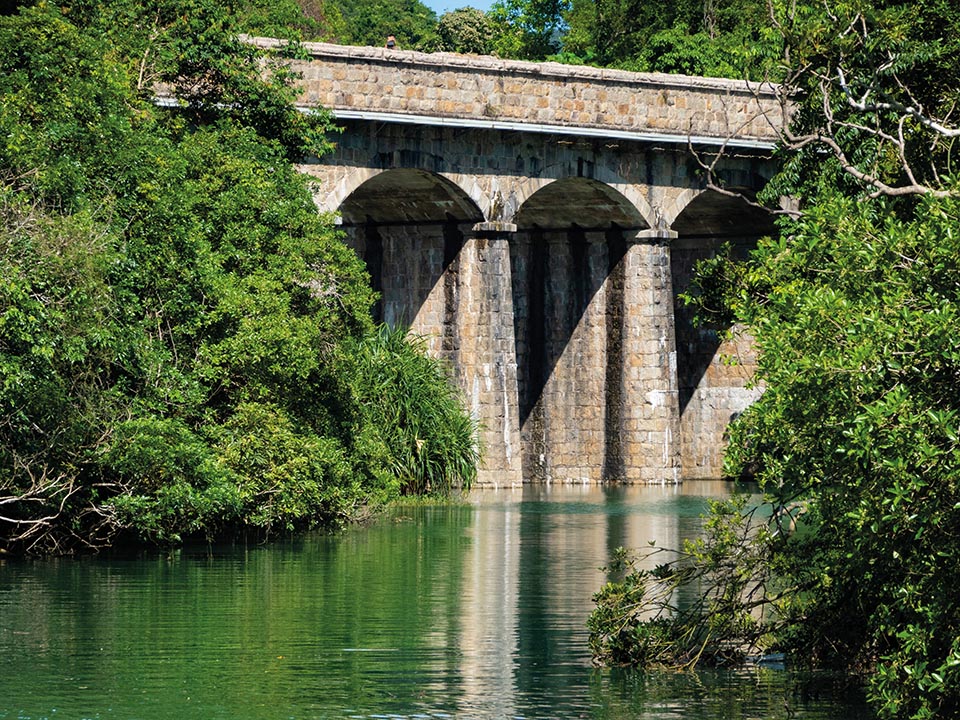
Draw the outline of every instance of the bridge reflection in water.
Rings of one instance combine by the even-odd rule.
[[[90,717],[273,720],[280,718],[588,718],[611,720],[716,720],[731,718],[815,720],[867,717],[825,695],[800,705],[788,676],[764,671],[746,674],[629,675],[591,669],[585,624],[593,594],[605,579],[599,568],[617,545],[676,544],[697,532],[706,501],[696,493],[723,494],[726,485],[690,483],[677,487],[529,487],[473,494],[465,504],[398,508],[372,524],[331,535],[315,534],[265,546],[197,546],[160,557],[0,563],[0,718]]]
[[[676,548],[698,533],[706,496],[717,497],[728,492],[725,482],[689,482],[680,487],[526,487],[521,490],[481,491],[472,495],[478,506],[470,532],[471,543],[463,567],[461,664],[463,704],[498,717],[549,716],[557,711],[557,698],[573,703],[585,702],[583,695],[570,696],[567,684],[585,682],[581,669],[589,665],[586,625],[594,594],[607,579],[602,569],[618,547],[646,547],[651,540],[666,548]]]

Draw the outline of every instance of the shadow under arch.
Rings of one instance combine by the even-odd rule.
[[[616,198],[616,204],[627,203],[636,211],[631,213],[631,222],[635,222],[637,214],[644,228],[652,225],[652,218],[657,217],[657,213],[651,206],[644,188],[627,180],[612,168],[602,164],[591,163],[590,174],[586,175],[576,172],[581,169],[582,158],[578,158],[578,162],[573,162],[571,157],[563,161],[556,161],[545,165],[536,175],[525,178],[513,186],[509,198],[512,208],[508,214],[515,214],[534,194],[543,190],[549,185],[556,182],[569,182],[577,180],[587,180],[601,191],[609,199]]]
[[[455,334],[458,256],[463,245],[465,232],[482,219],[482,213],[470,197],[454,183],[439,174],[417,169],[390,169],[382,172],[363,182],[346,197],[339,208],[347,244],[354,248],[366,264],[373,288],[380,296],[373,310],[375,319],[394,326],[408,326],[416,332],[432,339],[440,338],[439,348],[433,340],[430,349],[450,357],[456,350]]]
[[[649,226],[637,208],[617,190],[596,180],[572,176],[552,182],[529,196],[513,217],[517,230],[510,246],[510,257],[523,473],[527,481],[592,481],[622,477],[622,391],[624,370],[624,261],[629,237]]]
[[[732,197],[707,189],[691,200],[676,218],[671,229],[678,234],[671,246],[671,272],[673,285],[679,407],[681,415],[681,435],[683,471],[686,477],[719,477],[724,429],[734,415],[743,410],[753,396],[746,387],[753,373],[753,358],[749,340],[724,344],[721,331],[728,329],[707,323],[698,326],[694,324],[695,309],[684,304],[679,296],[690,289],[698,262],[715,256],[727,246],[733,259],[744,260],[760,238],[777,232],[773,214],[746,201],[752,193],[743,189],[744,197]],[[721,362],[726,354],[739,356],[734,364]]]

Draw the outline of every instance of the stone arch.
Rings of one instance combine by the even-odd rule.
[[[594,230],[604,230],[614,225],[621,228],[638,230],[650,227],[649,223],[634,203],[616,188],[604,182],[590,178],[576,177],[567,177],[540,183],[536,191],[526,195],[512,220],[519,228],[566,229],[574,226]]]
[[[395,326],[407,326],[428,338],[429,348],[439,354],[450,354],[456,345],[453,336],[455,319],[448,310],[450,296],[456,292],[458,257],[466,235],[483,217],[477,205],[458,185],[441,175],[417,169],[404,168],[373,172],[348,194],[338,208],[347,241],[366,262],[373,286],[381,296],[374,310],[376,318]]]
[[[696,188],[686,188],[680,191],[667,202],[666,201],[661,209],[663,224],[667,227],[672,227],[681,213],[699,196],[710,191],[698,187]]]
[[[719,477],[722,473],[722,454],[725,430],[731,419],[746,408],[757,397],[759,390],[749,387],[756,363],[751,340],[742,335],[726,341],[721,333],[722,327],[694,323],[694,310],[675,299],[674,313],[677,350],[677,373],[681,444],[682,472],[685,477]],[[728,196],[711,190],[689,191],[681,210],[674,218],[671,226],[676,235],[671,248],[671,271],[675,298],[690,289],[697,262],[714,256],[728,246],[734,259],[744,259],[759,238],[776,232],[772,214],[749,204],[744,198]]]
[[[386,225],[447,222],[453,219],[460,223],[474,223],[482,221],[483,216],[475,201],[457,184],[443,175],[413,168],[399,168],[369,172],[358,171],[351,174],[352,183],[360,180],[338,205],[344,225],[372,222]]]
[[[671,229],[679,236],[711,237],[718,240],[734,238],[756,238],[775,229],[772,213],[748,203],[754,194],[745,188],[733,188],[734,193],[742,191],[743,195],[731,196],[709,189],[686,189],[678,195],[671,214],[665,217]]]
[[[347,168],[345,173],[340,178],[328,178],[327,181],[333,188],[326,193],[323,186],[315,198],[320,211],[335,212],[359,189],[375,177],[381,174],[400,171],[407,171],[436,178],[442,178],[456,188],[455,194],[466,196],[476,207],[481,209],[481,215],[486,215],[485,205],[490,203],[484,196],[481,187],[474,177],[455,173],[439,173],[420,168],[377,168],[360,166]]]
[[[377,168],[357,167],[347,169],[347,173],[338,179],[327,178],[325,184],[322,179],[319,191],[315,196],[315,201],[321,212],[337,212],[346,199],[361,185],[385,170]],[[332,189],[326,190],[331,185]],[[341,170],[338,166],[335,170]]]
[[[739,208],[750,207],[745,203],[738,202],[738,197],[722,194],[710,189],[701,187],[688,187],[677,192],[663,202],[662,214],[664,227],[673,227],[680,219],[681,227],[693,217],[702,216],[704,205],[728,208],[735,215]],[[725,188],[743,198],[755,199],[756,195],[769,181],[773,168],[769,162],[760,158],[742,158],[730,160],[714,170],[718,180]]]
[[[587,177],[568,177],[540,183],[539,189],[529,194],[512,218],[517,230],[510,247],[521,437],[525,477],[542,480],[589,481],[623,477],[624,463],[621,451],[623,399],[620,390],[626,365],[624,337],[628,330],[624,318],[627,248],[639,232],[650,227],[636,205],[614,187]],[[572,437],[569,428],[578,428]]]
[[[493,201],[489,193],[484,192],[484,188],[478,177],[474,175],[458,173],[440,173],[439,175],[445,178],[456,185],[476,206],[485,220],[498,219],[496,218],[491,218],[491,205]]]
[[[495,470],[509,483],[520,482],[520,462],[513,449],[519,445],[519,431],[516,421],[516,387],[509,285],[509,250],[506,238],[491,231],[479,206],[461,186],[446,176],[408,167],[379,172],[355,188],[339,207],[346,238],[366,261],[374,287],[381,295],[374,314],[390,325],[407,327],[427,340],[428,352],[447,361],[474,417],[480,425],[480,440]]]
[[[526,177],[511,187],[511,203],[514,214],[520,211],[530,198],[555,182],[564,182],[579,179],[601,184],[611,189],[623,201],[632,206],[639,217],[638,226],[652,227],[657,214],[650,204],[641,187],[635,183],[628,182],[602,165],[596,166],[590,177],[582,177],[569,174],[569,165],[565,163],[553,163],[545,168],[539,177]]]

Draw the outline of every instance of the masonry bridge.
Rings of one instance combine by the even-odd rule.
[[[342,130],[332,154],[307,162],[302,169],[319,180],[316,200],[320,209],[338,213],[347,240],[365,260],[380,300],[375,311],[386,323],[406,325],[427,338],[430,352],[448,360],[481,426],[485,457],[480,483],[503,485],[531,482],[676,482],[685,477],[719,477],[724,431],[732,416],[755,399],[757,391],[747,386],[753,362],[748,341],[721,342],[715,332],[696,328],[678,296],[689,284],[693,264],[726,242],[742,250],[773,230],[769,216],[738,199],[705,190],[689,147],[722,156],[719,167],[727,185],[750,193],[774,171],[770,155],[775,139],[776,98],[735,81],[635,73],[481,57],[308,44],[309,59],[296,63],[303,76],[302,105],[330,108]]]

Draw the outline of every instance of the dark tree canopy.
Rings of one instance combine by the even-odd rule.
[[[726,471],[733,477],[751,475],[765,496],[758,509],[739,503],[718,505],[710,515],[704,539],[686,546],[682,558],[651,571],[620,555],[628,579],[603,589],[592,621],[595,652],[609,662],[688,665],[773,650],[786,651],[794,664],[835,667],[865,680],[870,698],[883,718],[954,718],[960,711],[960,577],[955,559],[960,550],[960,344],[955,328],[960,311],[960,187],[957,183],[955,110],[960,90],[960,12],[955,4],[938,0],[907,4],[883,0],[815,3],[770,1],[769,23],[783,52],[774,67],[794,114],[781,139],[782,170],[758,199],[777,211],[781,197],[792,197],[794,207],[781,216],[779,237],[763,239],[746,264],[720,254],[700,267],[699,286],[688,298],[708,321],[720,300],[724,317],[755,338],[763,396],[732,424]],[[673,590],[699,587],[691,612],[668,613]],[[703,163],[706,184],[715,183],[708,161]]]
[[[415,49],[433,36],[437,20],[435,13],[419,0],[324,0],[332,7],[336,9],[343,20],[343,34],[336,39],[343,44],[378,46],[383,46],[388,35],[394,35],[400,49]]]
[[[363,265],[315,208],[308,183],[291,162],[328,149],[326,117],[295,111],[292,79],[281,57],[266,55],[238,38],[239,31],[262,28],[290,9],[223,5],[216,0],[84,1],[64,4],[38,2],[0,20],[0,380],[0,552],[34,554],[96,550],[122,541],[172,545],[187,536],[237,532],[269,533],[343,522],[365,506],[404,492],[443,491],[473,478],[477,454],[474,428],[441,367],[404,336],[374,329],[369,312],[374,298]],[[177,88],[178,107],[159,107],[153,100],[158,82]]]

